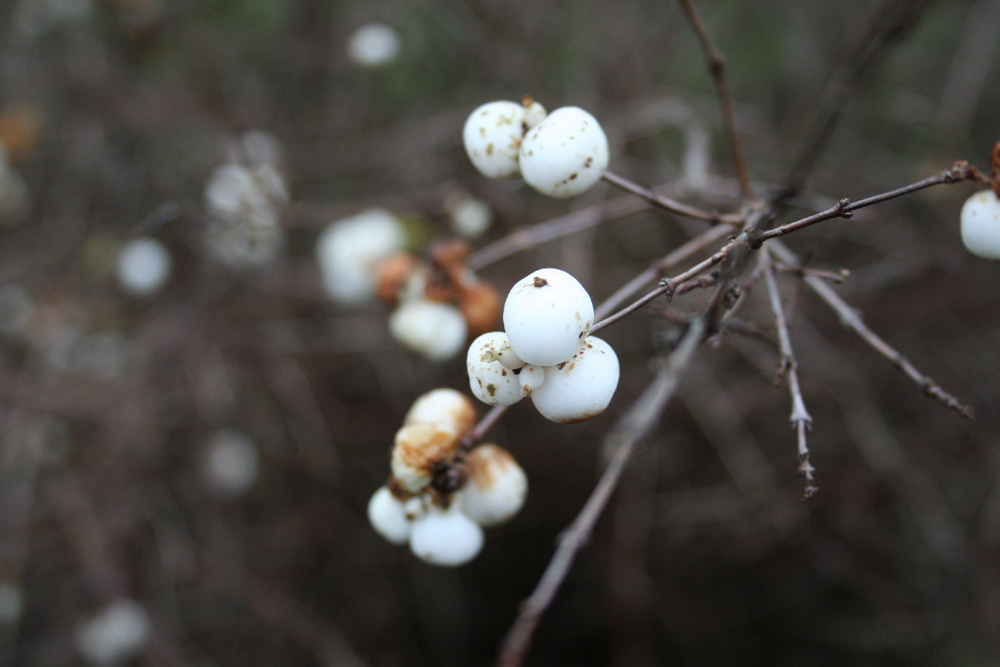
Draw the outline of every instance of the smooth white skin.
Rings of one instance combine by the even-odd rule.
[[[318,237],[316,247],[316,257],[322,276],[324,288],[333,300],[346,305],[356,305],[371,300],[374,294],[376,269],[379,263],[388,256],[403,249],[406,241],[405,232],[399,220],[389,212],[379,209],[369,209],[354,216],[333,222]]]
[[[157,239],[146,237],[131,239],[124,245],[119,254],[116,269],[116,277],[124,289],[131,294],[140,297],[152,295],[165,284],[171,272],[172,263],[171,256],[165,245]]]
[[[75,637],[77,650],[88,662],[98,665],[108,665],[119,664],[135,656],[145,648],[151,632],[151,625],[146,609],[134,601],[123,599],[108,605],[102,609],[78,629]]]
[[[523,396],[529,396],[536,389],[541,386],[545,378],[545,366],[526,365],[519,372],[519,380],[522,390]]]
[[[579,351],[566,363],[546,368],[545,382],[530,395],[535,406],[545,418],[558,423],[572,423],[592,418],[605,410],[614,394],[619,380],[619,364],[616,354],[609,344],[597,337],[588,337]]]
[[[412,524],[405,503],[395,497],[387,486],[381,486],[370,498],[367,508],[367,515],[370,523],[375,531],[392,544],[400,545],[408,541]]]
[[[470,381],[470,388],[474,396],[484,403],[494,406],[514,404],[523,398],[519,380],[515,372],[495,360],[498,352],[508,344],[508,338],[504,332],[490,332],[480,336],[470,345],[467,355],[466,363]]]
[[[400,50],[400,37],[396,30],[391,26],[381,23],[369,23],[358,28],[350,37],[347,44],[347,53],[349,58],[357,64],[366,67],[377,67],[385,65],[395,60]]]
[[[459,391],[449,388],[438,388],[424,394],[417,399],[406,414],[404,418],[403,424],[408,425],[412,423],[444,423],[452,426],[458,434],[463,435],[474,426],[476,415],[476,410],[471,400]]]
[[[523,134],[523,121],[525,109],[521,104],[510,101],[495,101],[480,106],[470,114],[463,128],[463,143],[470,160],[479,172],[490,178],[513,178],[520,175],[518,160]]]
[[[995,261],[1000,261],[1000,202],[992,190],[985,190],[976,193],[969,197],[963,206],[961,213],[961,236],[963,243],[968,250],[979,257]]]
[[[529,130],[538,126],[546,117],[547,113],[544,107],[536,101],[533,101],[525,108],[523,120],[524,126]]]
[[[510,292],[505,303],[503,318],[505,330],[513,350],[527,364],[549,366],[560,363],[570,358],[577,350],[593,323],[594,309],[589,295],[582,285],[571,275],[558,269],[548,268],[535,271],[516,283]]]
[[[241,494],[248,490],[257,479],[259,468],[259,457],[257,448],[251,439],[244,434],[237,431],[227,429],[219,432],[209,442],[203,465],[203,473],[206,483],[212,491],[220,495],[233,497]]]
[[[416,299],[402,304],[393,312],[389,319],[389,330],[392,336],[405,347],[431,361],[444,361],[453,357],[463,348],[468,335],[467,324],[460,310],[454,305],[430,301],[425,299]]]
[[[447,510],[432,508],[427,514],[413,521],[410,537],[410,547],[415,556],[430,564],[451,567],[460,566],[472,560],[481,550],[484,538],[481,526],[460,510],[457,503],[453,503]]]
[[[536,127],[527,133],[521,144],[519,159],[521,173],[526,183],[539,192],[552,197],[563,198],[579,195],[591,187],[600,179],[607,167],[609,159],[608,140],[598,121],[589,113],[577,107],[563,107],[552,112]]]
[[[516,515],[524,505],[527,496],[528,482],[525,472],[508,451],[494,444],[483,444],[471,450],[468,456],[467,463],[470,474],[469,481],[457,494],[456,498],[467,515],[484,527],[494,526],[508,521]]]

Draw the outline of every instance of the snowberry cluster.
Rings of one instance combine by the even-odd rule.
[[[500,311],[499,297],[491,286],[478,278],[465,264],[471,250],[466,242],[459,240],[441,242],[430,246],[430,264],[405,250],[406,233],[399,219],[387,211],[372,209],[333,223],[319,236],[316,251],[325,289],[334,300],[345,305],[358,305],[377,298],[394,308],[389,320],[389,331],[404,347],[433,361],[442,361],[453,357],[464,347],[470,333],[475,335],[494,327]]]
[[[606,136],[598,121],[589,113],[577,107],[562,107],[548,115],[540,104],[527,97],[522,102],[496,101],[479,106],[468,118],[463,128],[463,142],[467,153],[474,166],[484,175],[491,178],[512,178],[521,176],[529,186],[541,193],[552,197],[565,198],[581,194],[597,182],[606,170],[609,159],[609,148]]]
[[[961,211],[961,235],[963,243],[970,252],[980,257],[995,261],[1000,261],[1000,200],[993,190],[984,190],[976,193],[967,199]]]
[[[263,265],[275,259],[285,247],[284,233],[280,224],[281,212],[289,197],[284,178],[280,170],[281,150],[274,136],[261,132],[248,132],[231,146],[229,160],[212,172],[204,192],[204,200],[208,221],[206,240],[208,251],[221,262],[235,268],[245,268]]]
[[[605,410],[616,390],[619,377],[619,363],[614,350],[604,340],[588,335],[594,319],[593,304],[585,288],[571,275],[558,269],[546,268],[533,272],[516,283],[510,291],[503,309],[504,332],[489,332],[476,339],[469,348],[466,361],[471,390],[476,397],[490,405],[510,405],[528,396],[543,416],[557,423],[572,423],[592,418]]]
[[[469,562],[480,552],[483,542],[483,528],[509,521],[522,508],[527,492],[527,476],[510,453],[494,444],[482,444],[465,453],[461,448],[462,437],[473,427],[476,415],[472,402],[460,392],[444,388],[428,392],[415,401],[395,437],[391,458],[391,475],[388,482],[375,492],[368,503],[368,518],[375,531],[394,544],[407,543],[418,558],[435,565],[456,566]]]

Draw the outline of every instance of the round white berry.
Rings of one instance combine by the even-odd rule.
[[[482,402],[494,406],[515,404],[523,397],[518,377],[513,370],[501,364],[497,359],[498,352],[509,345],[505,332],[490,332],[477,337],[469,347],[466,361],[471,391]]]
[[[259,467],[259,455],[254,442],[244,434],[234,430],[225,429],[217,433],[209,442],[203,465],[203,476],[208,487],[217,495],[233,497],[240,495],[249,489],[257,479]]]
[[[992,190],[985,190],[976,193],[969,197],[963,206],[961,213],[961,235],[963,243],[970,252],[980,257],[991,260],[1000,261],[1000,201]]]
[[[578,352],[571,358],[563,363],[546,368],[544,383],[532,392],[531,399],[535,406],[544,417],[558,423],[572,423],[592,418],[605,410],[614,394],[619,380],[619,364],[616,354],[609,344],[597,337],[588,337]]]
[[[471,450],[467,458],[468,482],[457,494],[457,498],[464,512],[471,518],[483,526],[492,526],[509,521],[521,508],[526,500],[528,484],[525,472],[508,451],[494,444],[483,444]]]
[[[323,280],[323,285],[330,297],[340,303],[354,305],[370,300],[374,293],[377,267],[382,260],[402,249],[406,242],[405,232],[399,220],[389,212],[379,209],[369,209],[354,216],[333,222],[317,238],[316,254]]]
[[[533,365],[526,365],[520,371],[518,376],[522,391],[523,396],[530,396],[534,390],[541,386],[545,378],[545,367]]]
[[[412,423],[443,423],[452,427],[460,435],[464,435],[474,426],[476,419],[476,411],[472,402],[467,396],[456,390],[449,388],[438,388],[424,394],[417,399],[406,414],[404,418],[403,424],[408,425]]]
[[[89,662],[96,665],[106,665],[121,664],[139,654],[147,644],[151,630],[149,617],[144,607],[131,600],[120,600],[103,608],[79,628],[76,635],[76,646],[81,655]]]
[[[119,254],[116,269],[116,277],[124,289],[131,294],[140,297],[152,295],[164,285],[170,275],[172,263],[170,254],[165,245],[157,239],[146,237],[131,239],[124,245]]]
[[[493,210],[487,202],[473,197],[465,193],[454,193],[446,198],[444,205],[450,217],[451,228],[457,235],[470,239],[478,238],[487,231],[493,221]]]
[[[450,425],[437,423],[413,423],[404,426],[397,431],[391,456],[391,471],[401,489],[411,493],[421,493],[431,482],[439,463],[452,460],[460,444],[459,434]]]
[[[381,23],[369,23],[358,28],[349,38],[347,44],[347,54],[352,61],[361,66],[375,68],[391,63],[397,56],[400,49],[400,38],[394,27]]]
[[[538,126],[546,117],[547,113],[544,107],[539,103],[527,97],[524,101],[525,108],[523,122],[526,129],[530,130]]]
[[[389,330],[392,336],[406,348],[432,361],[443,361],[451,358],[461,350],[465,343],[468,331],[466,322],[459,308],[451,304],[436,302],[425,299],[415,299],[401,304],[392,314],[389,319]]]
[[[608,165],[609,149],[606,135],[597,120],[587,112],[576,107],[564,107],[554,111],[524,137],[520,150],[519,162],[522,175],[526,183],[539,192],[553,197],[564,198],[580,194],[588,189],[600,179]]]
[[[413,521],[410,537],[410,547],[415,556],[430,564],[450,567],[462,565],[472,560],[481,550],[484,538],[481,526],[460,510],[457,503],[453,503],[448,509],[433,508],[425,515]]]
[[[524,130],[523,121],[525,109],[521,104],[510,101],[495,101],[480,106],[470,114],[463,128],[463,143],[470,160],[479,172],[490,178],[512,178],[520,175],[518,157]]]
[[[410,537],[411,522],[413,517],[408,513],[406,503],[395,497],[387,486],[383,485],[372,495],[367,506],[367,515],[370,523],[375,531],[388,541],[397,545],[405,543]]]
[[[559,269],[547,268],[535,271],[516,283],[510,291],[504,306],[503,322],[511,347],[518,357],[529,364],[545,366],[555,365],[570,358],[577,350],[593,323],[594,309],[589,294],[573,276]]]

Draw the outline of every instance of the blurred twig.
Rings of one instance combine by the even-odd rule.
[[[721,107],[731,154],[742,194],[745,198],[750,199],[753,195],[750,178],[742,143],[736,128],[735,114],[731,95],[725,75],[725,59],[713,43],[699,15],[690,0],[678,0],[690,23],[703,49],[715,84]]]
[[[647,436],[676,390],[680,377],[684,373],[704,335],[705,325],[700,318],[692,322],[683,340],[641,395],[604,438],[604,449],[614,453],[600,480],[577,517],[560,538],[558,548],[531,596],[523,603],[519,614],[504,641],[497,664],[503,667],[515,667],[522,663],[534,632],[569,572],[576,555],[587,542],[595,524],[611,496],[636,445]]]

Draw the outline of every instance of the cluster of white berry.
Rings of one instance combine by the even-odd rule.
[[[285,244],[284,233],[280,224],[281,212],[289,197],[284,178],[280,169],[281,151],[276,139],[268,134],[256,131],[247,133],[229,147],[229,161],[213,170],[204,192],[204,201],[208,219],[206,242],[209,253],[226,265],[239,269],[263,265],[273,260],[281,253]]]
[[[982,190],[969,197],[963,206],[961,213],[961,236],[964,244],[970,252],[980,257],[995,261],[1000,261],[1000,200],[994,190]]]
[[[494,444],[482,444],[464,453],[460,443],[476,422],[475,407],[466,396],[452,389],[442,388],[427,393],[415,400],[395,438],[391,458],[391,477],[371,497],[367,510],[369,520],[375,530],[394,545],[407,543],[417,557],[431,564],[443,566],[459,566],[472,560],[481,550],[484,538],[482,528],[507,522],[523,507],[527,492],[527,476],[510,453]]]
[[[465,264],[471,249],[466,242],[458,240],[436,243],[429,248],[430,264],[405,250],[406,234],[402,224],[397,217],[382,209],[370,209],[351,217],[335,221],[319,236],[316,251],[325,289],[334,300],[345,305],[357,305],[379,299],[394,309],[388,321],[390,333],[404,348],[433,361],[445,361],[459,353],[467,341],[470,332],[476,335],[493,327],[499,314],[499,298],[492,286],[479,279]]]
[[[479,106],[468,118],[463,129],[463,145],[474,166],[484,175],[491,178],[508,178],[523,177],[527,184],[542,194],[560,198],[572,197],[586,191],[603,176],[609,161],[608,140],[598,121],[589,113],[577,107],[562,107],[548,114],[540,104],[527,97],[522,102],[496,101]]]
[[[592,418],[605,410],[616,390],[619,378],[619,362],[612,347],[601,339],[588,335],[594,319],[593,304],[585,288],[571,275],[558,269],[546,268],[533,272],[516,283],[510,291],[503,309],[504,332],[495,331],[482,335],[473,342],[467,353],[467,367],[472,394],[489,405],[510,405],[528,396],[543,416],[557,423],[572,423]]]

